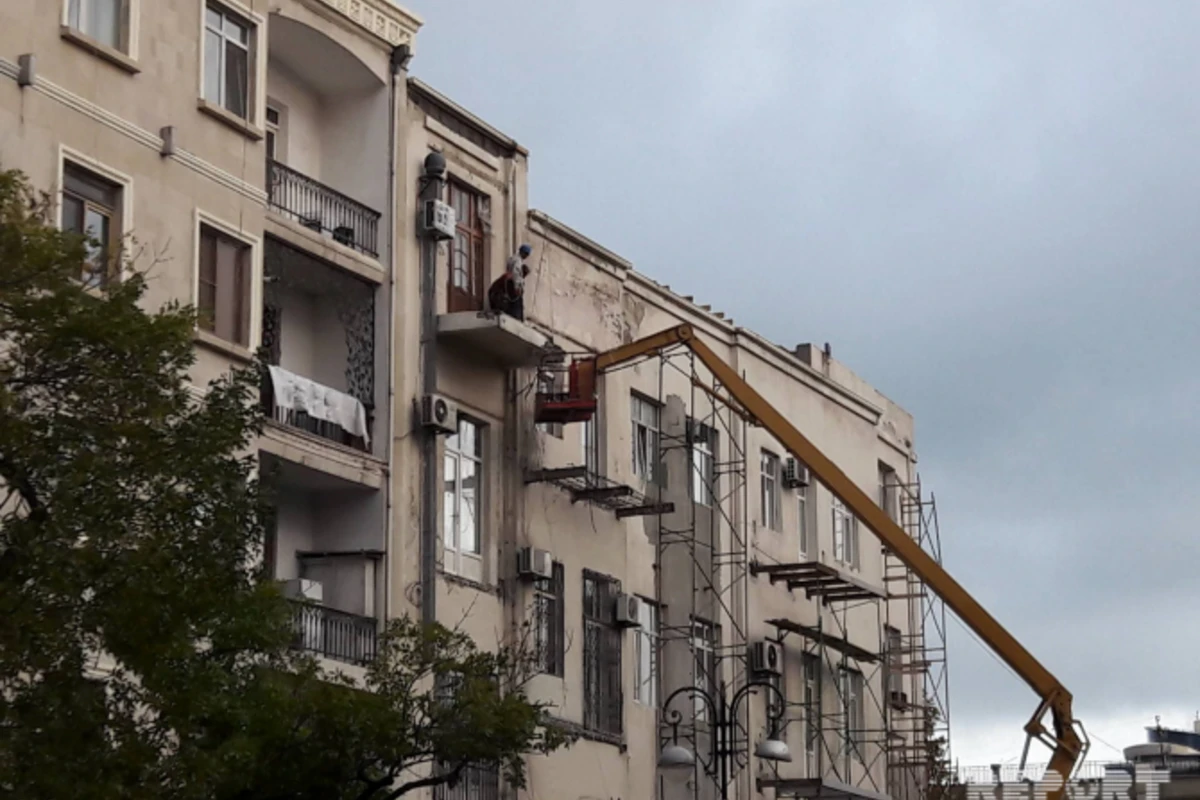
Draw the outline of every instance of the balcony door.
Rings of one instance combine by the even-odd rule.
[[[484,306],[487,252],[487,239],[484,227],[488,213],[488,198],[460,184],[452,182],[449,186],[449,202],[455,212],[456,229],[450,252],[448,291],[448,312],[453,312],[482,310]]]

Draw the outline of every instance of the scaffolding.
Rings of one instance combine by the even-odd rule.
[[[684,697],[664,708],[665,696],[687,684],[719,698],[726,686],[731,694],[752,679],[748,642],[751,577],[762,576],[815,604],[816,625],[785,618],[764,620],[780,643],[798,641],[804,686],[799,694],[785,688],[784,731],[799,722],[804,741],[789,738],[794,763],[781,771],[793,776],[800,760],[802,777],[781,777],[779,765],[763,762],[757,776],[746,769],[751,742],[748,704],[741,705],[733,722],[730,796],[747,797],[770,787],[776,797],[811,797],[831,792],[843,796],[927,800],[934,770],[929,745],[931,738],[945,737],[947,761],[949,718],[944,604],[884,547],[882,585],[873,586],[820,560],[768,564],[751,559],[748,431],[757,423],[706,370],[698,372],[696,355],[688,348],[670,347],[625,364],[609,372],[656,364],[657,398],[645,397],[658,408],[650,441],[640,441],[635,414],[634,462],[639,465],[639,447],[648,448],[640,468],[647,487],[643,494],[570,469],[543,471],[526,479],[559,483],[578,500],[608,503],[619,516],[642,516],[655,545],[655,590],[658,606],[654,656],[659,677],[660,741],[675,737],[696,755],[691,782],[684,793],[660,783],[659,798],[712,797],[714,788],[706,778],[712,731],[704,704]],[[940,562],[936,506],[922,495],[919,482],[896,485],[901,525]]]
[[[933,788],[948,776],[950,760],[949,679],[946,656],[946,612],[944,602],[901,562],[885,549],[884,566],[890,601],[887,606],[889,627],[897,615],[903,623],[903,633],[893,635],[887,651],[892,736],[888,752],[890,794],[897,800],[927,800]],[[936,560],[941,564],[941,546],[935,497],[923,495],[919,475],[914,481],[896,486],[901,526]]]

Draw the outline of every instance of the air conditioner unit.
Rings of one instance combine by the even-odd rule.
[[[518,552],[518,576],[525,580],[549,579],[553,578],[553,557],[549,551],[528,547],[523,547]]]
[[[904,710],[908,709],[909,705],[907,693],[899,690],[892,690],[890,693],[890,702],[893,709],[898,710]]]
[[[320,604],[323,600],[323,586],[321,582],[309,579],[298,578],[284,581],[284,593],[286,597]]]
[[[425,237],[440,240],[454,239],[455,233],[456,221],[454,209],[442,200],[433,199],[424,201],[421,211],[421,232]]]
[[[759,641],[753,643],[750,648],[750,669],[752,673],[763,674],[780,675],[782,671],[782,654],[779,644],[767,641]]]
[[[641,600],[636,596],[628,594],[619,594],[616,601],[615,613],[616,623],[622,627],[640,627],[640,616]]]
[[[802,464],[794,457],[790,457],[785,460],[783,475],[783,483],[788,488],[795,488],[809,485],[810,480],[808,468]]]
[[[443,396],[435,394],[429,394],[422,399],[422,425],[427,428],[431,428],[441,433],[450,434],[457,433],[458,425],[458,407],[454,402]]]

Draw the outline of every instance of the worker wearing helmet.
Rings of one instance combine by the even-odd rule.
[[[524,320],[524,294],[525,280],[531,270],[524,260],[531,254],[532,248],[527,244],[522,244],[516,253],[507,259],[505,273],[493,283],[488,292],[489,303],[493,311],[507,314],[519,320]]]

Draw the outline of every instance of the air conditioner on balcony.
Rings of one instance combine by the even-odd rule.
[[[425,237],[437,240],[444,240],[453,239],[455,235],[456,220],[454,209],[443,201],[434,199],[424,201],[421,213],[421,232]]]
[[[321,582],[309,579],[297,578],[284,581],[284,593],[286,597],[320,604],[323,600],[323,586]]]
[[[810,480],[808,468],[802,464],[794,457],[788,457],[785,462],[783,474],[783,483],[788,488],[795,488],[807,486]]]
[[[446,434],[453,434],[457,432],[458,426],[458,407],[454,402],[443,396],[435,394],[429,394],[422,399],[422,426]]]
[[[763,640],[752,643],[749,652],[750,668],[751,672],[758,674],[780,675],[782,671],[782,658],[779,644]]]
[[[641,600],[637,596],[629,594],[619,594],[616,599],[615,614],[616,623],[622,627],[640,627],[640,618]]]
[[[553,575],[553,557],[549,551],[528,547],[523,547],[518,552],[518,576],[524,580],[552,579]]]

